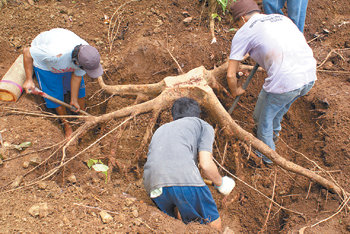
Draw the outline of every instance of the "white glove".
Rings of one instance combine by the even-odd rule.
[[[235,182],[232,178],[225,176],[223,177],[222,178],[222,182],[221,186],[215,186],[215,187],[218,191],[224,195],[228,195],[232,191],[235,186]]]

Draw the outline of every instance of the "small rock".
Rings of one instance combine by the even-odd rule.
[[[35,156],[31,158],[29,162],[30,165],[36,166],[40,164],[41,162],[41,158],[39,156]]]
[[[46,217],[49,213],[49,211],[48,206],[46,202],[42,203],[41,203],[33,205],[28,211],[33,217],[37,217],[39,216],[41,218]]]
[[[70,221],[69,220],[65,215],[62,219],[64,224],[68,226],[69,224],[70,226]]]
[[[155,33],[159,33],[163,30],[161,28],[157,27],[152,31]]]
[[[23,176],[17,176],[16,178],[11,185],[12,188],[16,188],[19,187],[19,186],[21,183],[23,179]]]
[[[9,150],[8,152],[7,147],[3,146],[1,147],[0,148],[0,156],[4,161],[4,159],[8,159],[9,157]]]
[[[327,29],[325,27],[323,30],[323,33],[328,34],[331,32]]]
[[[0,157],[0,165],[3,165],[3,161]]]
[[[188,17],[190,16],[189,12],[187,11],[183,11],[182,14],[183,16]]]
[[[137,208],[136,210],[135,208],[132,212],[133,216],[136,218],[139,216]]]
[[[162,26],[163,25],[163,21],[161,19],[157,19],[155,23],[155,26],[158,27]]]
[[[186,17],[183,21],[184,24],[187,25],[188,25],[192,22],[193,18],[194,17]]]
[[[24,161],[22,166],[23,166],[24,169],[27,169],[28,168],[30,163],[28,162],[30,161]]]
[[[67,178],[68,182],[73,183],[73,184],[77,182],[76,176],[73,174],[72,174]]]
[[[136,201],[136,198],[127,197],[125,200],[125,205],[129,207],[130,206]]]
[[[48,187],[46,186],[48,186],[46,182],[42,181],[39,181],[41,182],[37,182],[39,183],[37,184],[39,189],[44,190]]]
[[[139,219],[134,219],[133,222],[136,226],[140,226],[142,223],[143,222]]]
[[[285,190],[281,190],[279,193],[279,195],[285,195],[287,192]]]
[[[110,222],[113,221],[113,217],[105,211],[102,211],[98,214],[100,214],[101,219],[104,224],[105,222],[105,224]]]

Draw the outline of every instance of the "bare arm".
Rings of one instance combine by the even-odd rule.
[[[23,87],[26,91],[28,94],[29,89],[34,90],[35,86],[33,79],[33,59],[30,53],[30,47],[27,47],[23,49],[23,63],[26,77]]]
[[[71,103],[69,103],[77,108],[77,111],[81,109],[80,108],[78,101],[78,98],[79,90],[82,78],[83,77],[77,76],[73,73],[72,72],[71,83]]]
[[[234,60],[229,60],[227,72],[227,82],[230,90],[233,97],[240,95],[244,93],[244,89],[241,87],[237,87],[237,80],[236,73],[238,72],[239,62],[240,61]]]
[[[199,154],[198,159],[199,157],[199,164],[200,166],[203,170],[203,172],[207,178],[211,180],[216,186],[220,186],[222,183],[222,177],[219,173],[217,167],[214,162],[212,158],[212,153],[205,151],[200,151]]]

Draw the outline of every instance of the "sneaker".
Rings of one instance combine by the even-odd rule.
[[[260,152],[256,150],[254,152],[258,157],[262,158],[263,162],[267,164],[271,165],[273,164],[272,160],[271,160],[263,154]]]

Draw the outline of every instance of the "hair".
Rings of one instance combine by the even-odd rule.
[[[193,99],[185,97],[183,97],[178,99],[174,102],[174,103],[171,110],[172,114],[173,120],[176,120],[185,117],[196,117],[200,118],[200,115],[201,111],[198,102]]]
[[[78,44],[80,45],[75,46],[72,52],[72,57],[71,55],[73,63],[81,68],[83,68],[77,64],[79,64],[78,59],[79,52],[82,45],[83,44]]]

